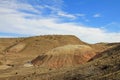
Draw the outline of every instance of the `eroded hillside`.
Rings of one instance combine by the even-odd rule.
[[[108,80],[110,79],[115,80],[119,80],[120,78],[120,53],[120,43],[105,43],[89,44],[82,41],[75,36],[71,35],[47,35],[43,36],[40,36],[24,38],[8,38],[0,39],[0,80]]]
[[[38,66],[42,66],[50,68],[59,68],[72,66],[73,68],[73,66],[83,64],[90,60],[90,59],[96,55],[96,54],[93,49],[89,46],[85,45],[66,45],[64,46],[55,48],[49,51],[43,55],[38,56],[37,58],[32,61],[33,64]]]

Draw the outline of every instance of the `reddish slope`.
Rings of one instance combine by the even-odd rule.
[[[38,57],[31,62],[35,65],[48,67],[53,68],[59,68],[69,66],[74,66],[80,64],[82,64],[86,62],[94,56],[95,56],[95,54],[91,47],[84,45],[65,45],[67,46],[58,47],[51,50],[46,53],[46,54],[38,56]]]

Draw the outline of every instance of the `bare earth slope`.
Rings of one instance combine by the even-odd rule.
[[[101,53],[101,55],[97,56],[97,59],[94,58],[93,60],[85,64],[77,66],[77,67],[68,68],[64,68],[60,69],[47,71],[43,73],[42,74],[42,70],[41,69],[39,73],[39,71],[40,67],[36,68],[34,69],[36,70],[31,69],[28,69],[32,71],[33,70],[33,72],[25,75],[19,75],[19,74],[15,76],[0,78],[0,80],[14,80],[12,79],[17,80],[120,80],[120,45],[117,45],[117,46],[107,50]]]
[[[115,47],[107,50],[96,56],[97,58],[95,59],[94,57],[93,61],[92,61],[81,66],[77,68],[74,68],[71,72],[71,70],[65,72],[65,71],[61,74],[57,75],[56,77],[53,77],[57,80],[120,80],[120,45],[119,45]]]
[[[14,61],[16,64],[18,60],[22,62],[22,61],[24,62],[30,60],[31,60],[41,54],[43,54],[48,51],[54,48],[61,46],[70,44],[74,45],[79,44],[88,44],[84,42],[79,39],[75,36],[71,35],[46,35],[44,36],[39,36],[24,38],[8,38],[0,39],[0,59],[3,63],[3,61],[12,62],[13,65]]]
[[[48,35],[44,36],[32,37],[26,38],[22,41],[15,44],[13,44],[5,50],[7,51],[5,52],[10,53],[18,53],[20,52],[26,54],[35,54],[33,55],[43,53],[47,51],[56,47],[65,45],[70,44],[86,44],[85,42],[81,41],[76,37],[71,35],[52,35],[54,36],[50,35]]]
[[[0,39],[0,80],[111,80],[120,80],[120,43],[106,43],[88,44],[80,40],[76,37],[72,35],[48,35],[44,36],[40,36],[25,38],[12,38]],[[32,59],[32,65],[31,62],[30,62]]]
[[[17,43],[25,39],[23,38],[0,38],[0,53],[1,53],[6,49],[12,45]]]
[[[64,46],[55,48],[49,51],[43,55],[38,56],[38,57],[31,62],[35,65],[41,66],[41,65],[46,67],[55,68],[60,68],[68,66],[74,66],[80,64],[82,64],[86,62],[96,55],[93,49],[90,47],[86,45],[66,45]]]

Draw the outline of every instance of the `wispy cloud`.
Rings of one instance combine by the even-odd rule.
[[[108,32],[114,32],[119,33],[120,31],[120,24],[116,22],[112,22],[107,24],[101,27]]]
[[[93,17],[96,18],[101,17],[101,14],[97,13],[98,14],[94,14]]]
[[[63,12],[59,11],[58,14],[58,16],[69,18],[74,19],[76,19],[76,16],[74,15]]]
[[[30,4],[27,2],[21,4],[25,4],[23,5],[25,6],[20,8],[21,3],[17,2],[17,4],[16,5],[16,0],[12,0],[14,1],[11,3],[9,3],[9,0],[6,0],[7,1],[1,4],[0,2],[0,32],[9,33],[21,34],[28,35],[37,35],[54,34],[70,34],[78,36],[81,39],[87,42],[93,43],[96,42],[103,42],[103,41],[107,42],[111,42],[120,41],[120,33],[108,33],[104,30],[100,28],[98,28],[88,27],[84,25],[80,25],[74,22],[61,22],[60,24],[61,18],[60,20],[59,16],[61,16],[69,18],[76,18],[77,15],[73,15],[65,12],[60,8],[57,9],[57,12],[54,6],[51,6],[51,7],[47,4],[38,6],[34,7]],[[24,9],[26,10],[30,9],[30,11],[33,11],[39,14],[35,15],[37,14],[30,14],[29,12],[25,12],[18,10],[20,9]],[[42,14],[46,8],[51,10],[49,16],[44,15]],[[11,6],[11,5],[13,6],[15,5],[19,7],[15,8],[17,7],[6,7],[8,5]],[[58,16],[58,17],[50,16],[53,15]],[[7,5],[6,6],[3,4],[6,4],[7,2]],[[84,16],[85,15],[78,15],[80,16]],[[25,18],[27,17],[32,17],[30,18]],[[59,12],[60,10],[61,12],[61,13]],[[57,0],[53,0],[55,1]],[[61,5],[60,3],[59,5]],[[3,37],[2,35],[1,37]],[[27,8],[24,8],[25,7]],[[57,14],[58,13],[60,14]]]

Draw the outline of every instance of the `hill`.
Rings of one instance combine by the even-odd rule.
[[[44,36],[39,36],[23,38],[8,38],[0,39],[0,80],[111,80],[120,80],[120,54],[120,43],[103,43],[89,44],[82,41],[75,36],[71,35],[46,35]]]
[[[52,49],[60,46],[69,45],[73,45],[86,44],[86,45],[88,44],[84,42],[80,40],[80,39],[73,35],[46,35],[44,36],[40,36],[19,38],[1,38],[0,41],[0,62],[2,62],[4,64],[12,64],[19,65],[25,63],[25,62],[33,60],[33,59],[41,54],[43,54]]]
[[[69,66],[74,66],[79,64],[83,64],[89,60],[96,55],[92,48],[86,45],[66,45],[64,46],[55,48],[42,55],[38,56],[37,58],[32,61],[33,64],[38,66],[42,66],[41,65],[46,67],[55,68],[59,68],[67,66],[71,67]]]
[[[56,47],[65,45],[70,44],[74,44],[72,45],[77,44],[88,44],[80,40],[76,37],[72,35],[46,35],[44,36],[39,36],[26,38],[23,40],[19,42],[8,45],[10,46],[4,50],[6,53],[19,53],[28,54],[32,54],[36,55],[34,54],[39,54],[47,52],[47,51]]]
[[[120,45],[116,45],[118,46],[112,48],[105,51],[100,54],[96,55],[94,59],[91,61],[79,67],[75,68],[71,69],[73,70],[68,70],[61,72],[62,73],[56,76],[58,77],[53,77],[57,80],[68,80],[66,79],[71,80],[120,80]]]

